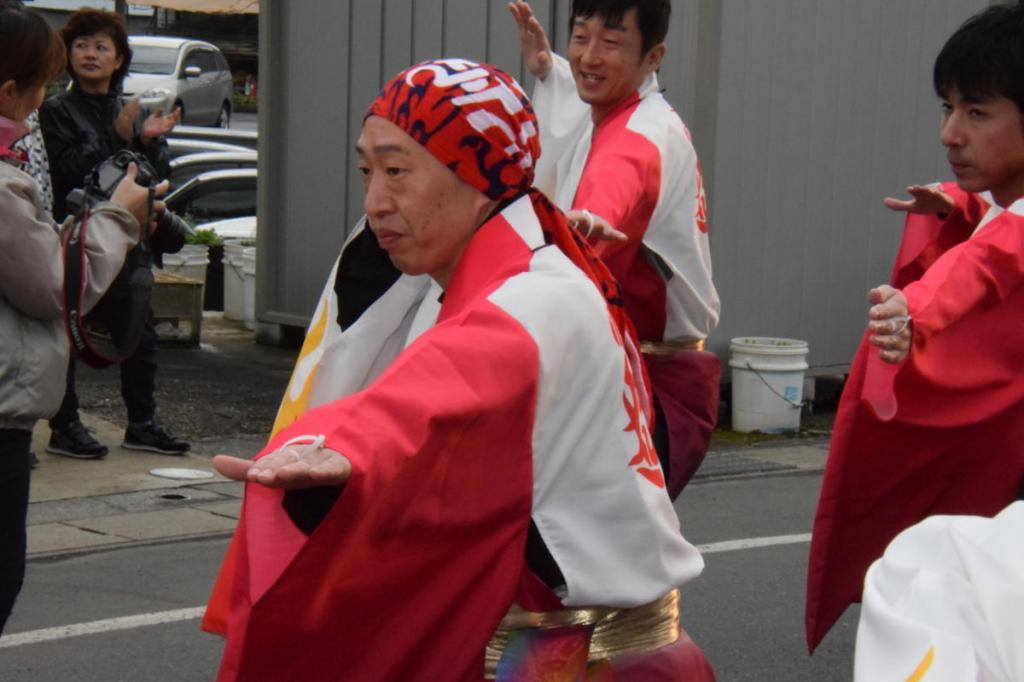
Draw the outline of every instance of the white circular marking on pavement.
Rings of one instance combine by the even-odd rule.
[[[177,480],[197,480],[213,478],[214,474],[209,471],[196,469],[182,468],[157,468],[150,470],[149,474],[159,477]]]

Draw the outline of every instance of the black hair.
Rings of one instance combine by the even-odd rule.
[[[63,68],[65,58],[63,45],[57,35],[40,15],[16,3],[5,0],[0,4],[0,85],[12,79],[21,91],[42,86],[54,79]]]
[[[637,22],[642,38],[642,54],[646,55],[651,49],[665,41],[668,30],[671,11],[671,0],[573,0],[569,23],[569,30],[571,35],[576,18],[588,19],[595,15],[603,19],[606,25],[615,26],[621,25],[624,15],[632,8],[637,8]]]
[[[123,60],[120,66],[111,76],[111,90],[119,90],[131,64],[132,52],[128,42],[125,21],[122,14],[85,7],[71,14],[61,33],[68,55],[67,70],[72,79],[77,82],[77,76],[72,69],[70,59],[72,45],[76,39],[101,33],[110,37],[117,53]]]
[[[946,98],[954,91],[964,99],[981,101],[1000,96],[1013,100],[1024,117],[1024,3],[993,5],[968,19],[945,44],[936,60],[933,76],[934,88],[939,98]]]

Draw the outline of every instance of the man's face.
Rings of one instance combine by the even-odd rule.
[[[81,36],[72,41],[69,58],[72,70],[78,80],[83,83],[109,88],[109,84],[116,70],[121,66],[124,58],[117,53],[116,47],[110,36],[102,32],[87,36]]]
[[[940,138],[947,150],[947,157],[960,188],[970,192],[991,191],[997,203],[1004,208],[1024,195],[1024,124],[1020,111],[1012,99],[999,96],[980,101],[966,99],[953,90],[944,99]]]
[[[408,275],[429,274],[445,288],[454,269],[475,231],[496,205],[486,196],[464,182],[397,126],[381,117],[372,116],[365,121],[357,146],[360,170],[364,177],[364,208],[369,220],[370,228],[397,268]]]
[[[567,53],[579,96],[592,107],[594,121],[598,122],[612,109],[636,91],[647,76],[657,70],[665,50],[664,45],[655,46],[646,55],[642,52],[643,38],[637,23],[637,10],[634,6],[625,12],[619,25],[610,25],[597,13],[586,19],[578,16],[574,21]]]

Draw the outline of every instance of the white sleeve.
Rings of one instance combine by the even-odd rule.
[[[1024,655],[1019,644],[1024,640],[1024,545],[1019,541],[1024,534],[1024,503],[1015,503],[993,518],[945,516],[932,517],[898,535],[866,574],[855,658],[855,682],[905,678],[916,670],[928,672],[922,679],[938,682],[969,680],[1011,681],[1024,679]]]
[[[567,59],[553,53],[553,67],[545,80],[537,79],[532,99],[533,107],[539,121],[542,153],[535,170],[535,185],[553,199],[557,196],[558,161],[569,154],[590,129],[590,108],[578,95],[575,83]]]

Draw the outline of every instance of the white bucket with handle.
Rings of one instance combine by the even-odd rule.
[[[256,267],[256,247],[243,247],[241,258],[243,285],[243,299],[242,320],[245,327],[251,330],[255,330],[255,289]]]
[[[240,321],[244,318],[245,303],[244,296],[244,280],[242,254],[245,247],[239,241],[227,240],[225,244],[223,261],[224,265],[224,319]]]
[[[804,375],[808,367],[806,360],[809,344],[801,340],[766,337],[740,337],[730,340],[731,357],[729,362],[732,372],[732,429],[739,432],[785,433],[799,430],[802,407]]]

